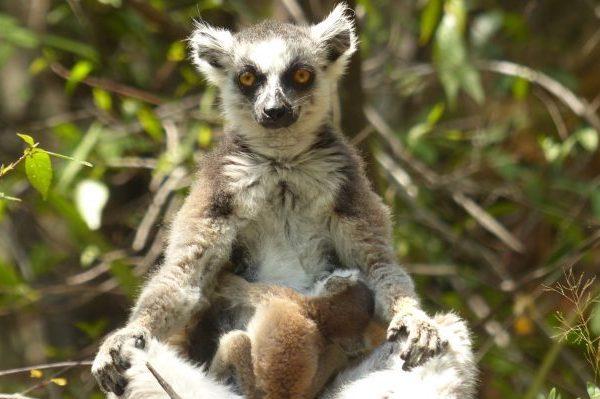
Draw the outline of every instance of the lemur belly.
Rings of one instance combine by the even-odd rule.
[[[331,269],[333,247],[330,239],[328,227],[332,196],[324,187],[320,187],[305,176],[292,170],[271,168],[264,165],[257,165],[253,168],[247,169],[244,179],[250,182],[239,194],[245,200],[239,201],[238,216],[244,221],[237,240],[244,248],[248,270],[244,273],[248,279],[288,286],[302,292],[306,291],[323,271]],[[243,206],[249,202],[253,203],[251,207]]]
[[[303,292],[313,285],[316,277],[321,273],[331,267],[328,254],[331,246],[325,232],[324,221],[314,220],[310,218],[302,219],[302,215],[266,216],[260,221],[249,223],[240,235],[240,241],[246,245],[249,269],[245,274],[250,278],[256,281],[285,285]]]

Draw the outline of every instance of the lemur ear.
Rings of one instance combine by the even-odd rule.
[[[211,83],[218,85],[226,75],[225,69],[231,64],[232,60],[233,35],[227,30],[211,26],[204,22],[196,22],[194,31],[188,41],[191,52],[191,56],[194,63],[200,72],[202,72]]]
[[[311,27],[311,34],[314,40],[318,42],[324,50],[327,60],[338,75],[342,74],[349,59],[356,50],[357,44],[354,21],[351,15],[352,11],[346,4],[340,3],[335,8],[323,21]]]

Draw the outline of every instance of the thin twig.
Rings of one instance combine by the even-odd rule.
[[[449,225],[440,219],[432,212],[417,203],[407,190],[405,184],[394,171],[400,169],[391,157],[384,153],[377,153],[375,156],[376,161],[389,173],[392,178],[391,182],[397,186],[398,192],[406,203],[413,209],[415,217],[437,232],[445,240],[459,249],[471,258],[484,261],[489,264],[502,280],[504,286],[512,287],[513,283],[502,262],[491,251],[467,238],[459,236]]]
[[[177,189],[179,182],[186,176],[186,169],[183,167],[178,167],[171,172],[171,173],[161,186],[155,195],[137,230],[132,246],[133,250],[138,251],[144,248],[151,230],[155,223],[159,215],[161,210],[172,192]]]
[[[480,69],[511,76],[516,76],[538,84],[547,90],[576,114],[584,119],[593,127],[600,132],[600,119],[596,113],[587,102],[586,100],[579,97],[564,85],[554,79],[543,73],[526,66],[507,61],[482,61],[475,63]]]
[[[153,94],[146,91],[122,84],[108,79],[91,77],[86,77],[81,82],[91,87],[95,87],[127,97],[135,98],[151,104],[158,105],[163,103],[163,100]],[[59,76],[65,79],[69,79],[71,75],[70,71],[60,64],[55,62],[50,65],[50,69]]]
[[[364,110],[366,116],[368,120],[389,145],[393,153],[420,176],[427,184],[434,187],[439,186],[440,179],[438,175],[417,159],[409,152],[395,135],[392,129],[375,109],[367,105]],[[493,234],[514,251],[521,253],[525,251],[524,245],[499,222],[486,211],[466,195],[460,188],[454,187],[445,187],[445,190],[450,194],[451,198],[477,221],[480,225]]]
[[[82,361],[69,361],[54,363],[43,364],[32,366],[27,367],[4,370],[0,371],[0,377],[8,375],[21,373],[26,372],[33,370],[41,370],[48,369],[65,367],[88,366],[92,364],[92,360],[84,360]]]
[[[171,385],[154,369],[149,362],[146,362],[146,366],[148,369],[153,375],[159,384],[167,394],[168,394],[171,399],[182,399],[182,397],[177,394],[173,389]]]
[[[560,136],[562,140],[566,140],[568,136],[568,131],[565,123],[556,104],[548,94],[542,90],[535,90],[534,93],[540,100],[546,108],[556,127],[558,135]]]

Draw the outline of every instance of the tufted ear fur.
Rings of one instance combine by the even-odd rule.
[[[226,75],[225,71],[232,61],[233,35],[227,30],[214,27],[204,22],[196,22],[194,31],[188,41],[191,52],[192,59],[199,71],[203,73],[210,82],[216,85],[220,84]]]
[[[334,9],[323,21],[311,27],[311,35],[316,42],[318,42],[325,54],[328,64],[328,69],[332,70],[336,77],[342,74],[352,54],[356,51],[357,45],[357,40],[353,18],[351,16],[352,11],[345,3],[340,3]]]

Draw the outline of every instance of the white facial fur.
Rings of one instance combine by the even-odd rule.
[[[222,108],[228,130],[232,130],[243,136],[254,150],[268,156],[280,158],[293,157],[307,148],[314,140],[314,136],[330,115],[338,79],[342,74],[352,53],[356,50],[356,38],[353,25],[345,5],[338,5],[330,15],[320,23],[309,27],[269,22],[254,26],[235,34],[200,23],[190,39],[194,63],[209,81],[221,88]],[[283,98],[292,108],[298,120],[286,127],[266,129],[256,118],[276,98]],[[310,66],[314,73],[314,82],[308,90],[295,92],[285,85],[282,77],[296,61]],[[255,66],[262,78],[260,87],[252,97],[242,92],[236,78],[245,65]]]

